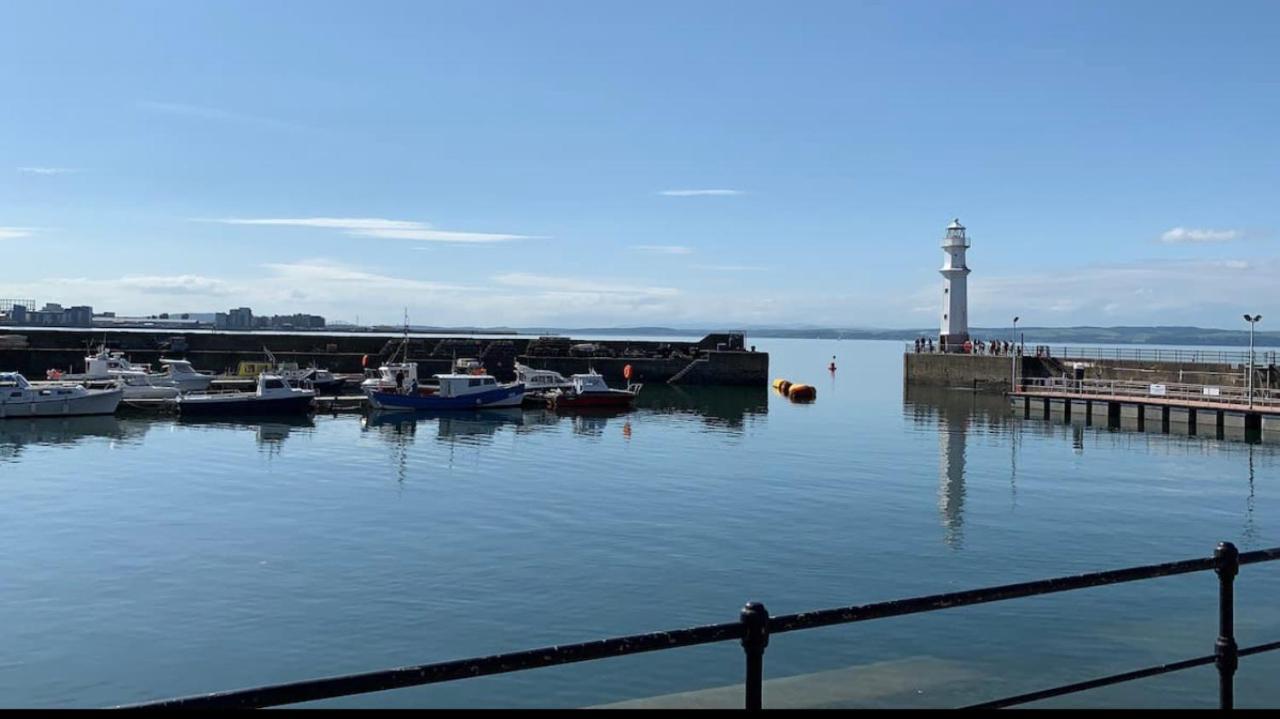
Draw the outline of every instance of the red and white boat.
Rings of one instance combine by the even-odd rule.
[[[592,408],[621,408],[630,407],[634,402],[642,386],[638,384],[629,384],[626,390],[611,388],[607,385],[601,375],[594,373],[576,374],[570,376],[571,387],[552,391],[549,396],[548,403],[550,407],[557,409]]]

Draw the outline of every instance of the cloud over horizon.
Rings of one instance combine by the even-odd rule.
[[[388,239],[460,243],[490,243],[547,238],[531,235],[452,231],[434,229],[430,224],[417,221],[395,220],[380,218],[353,218],[311,217],[307,218],[223,218],[211,220],[202,220],[234,225],[295,227],[339,230],[348,235],[352,236]]]
[[[1232,229],[1204,229],[1175,227],[1161,234],[1161,241],[1169,244],[1192,243],[1202,243],[1225,242],[1240,238],[1244,235],[1243,231]]]

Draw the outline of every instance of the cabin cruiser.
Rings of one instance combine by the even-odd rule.
[[[169,382],[183,392],[199,392],[206,391],[215,377],[210,373],[196,371],[188,360],[160,358],[159,363],[167,368],[165,373],[160,373],[161,383]]]
[[[181,395],[177,401],[179,413],[184,416],[237,415],[304,414],[310,412],[313,408],[315,394],[314,390],[295,388],[279,375],[264,373],[258,377],[256,390],[251,392],[193,393]]]
[[[362,393],[368,396],[375,392],[394,391],[418,384],[417,362],[390,362],[378,367],[378,376],[365,379],[360,386]]]
[[[516,380],[524,384],[527,392],[539,392],[557,389],[570,389],[574,384],[558,372],[550,370],[533,368],[516,361],[515,366]]]
[[[346,383],[347,379],[338,377],[328,370],[316,367],[300,368],[296,362],[283,362],[278,365],[275,372],[295,386],[309,387],[318,392],[336,393],[341,390]]]
[[[16,373],[0,373],[0,418],[90,415],[114,415],[124,392],[118,387],[102,390],[90,390],[78,384],[66,383],[48,383],[32,384],[23,375]]]
[[[123,390],[123,400],[150,400],[157,399],[174,400],[182,393],[178,388],[169,384],[158,384],[154,378],[163,376],[142,372],[117,372],[108,380],[86,380],[81,383],[88,389],[105,389],[116,385]]]
[[[48,378],[75,381],[112,380],[128,375],[129,379],[123,384],[130,386],[173,387],[180,392],[207,390],[213,379],[213,374],[197,372],[187,360],[161,358],[159,362],[166,367],[164,372],[154,373],[150,365],[133,363],[121,351],[109,351],[103,346],[96,354],[85,357],[85,373],[80,375],[65,375],[55,370],[49,370]],[[139,375],[145,376],[146,380],[138,379]]]
[[[328,370],[319,368],[313,364],[307,368],[301,368],[296,361],[278,362],[275,356],[264,346],[264,351],[269,361],[268,365],[262,371],[280,375],[287,381],[295,386],[308,387],[319,392],[337,393],[345,384],[347,379],[338,377]]]
[[[380,409],[425,410],[450,410],[507,407],[518,407],[522,402],[525,391],[524,385],[518,382],[501,384],[490,374],[435,374],[432,379],[438,382],[437,387],[421,387],[417,385],[416,376],[412,383],[402,383],[399,388],[379,388],[369,392],[369,398],[374,407]]]
[[[599,373],[584,373],[571,375],[572,387],[566,390],[557,390],[551,393],[548,404],[556,409],[609,407],[614,408],[631,406],[643,385],[631,384],[625,390],[610,388]]]

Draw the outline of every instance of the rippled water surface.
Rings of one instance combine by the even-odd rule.
[[[516,410],[405,419],[345,415],[296,422],[196,423],[144,416],[0,422],[0,706],[108,705],[735,619],[744,600],[761,600],[776,614],[1208,554],[1220,539],[1248,548],[1280,545],[1277,445],[1056,424],[1014,418],[1003,399],[953,391],[903,392],[900,343],[765,340],[755,343],[772,354],[772,374],[817,385],[817,403],[796,406],[764,389],[645,387],[639,409],[628,414],[572,416]],[[1216,580],[1200,574],[774,637],[765,660],[767,678],[849,669],[815,704],[948,705],[1211,652],[1216,626]],[[742,677],[741,648],[724,644],[336,700],[330,706],[576,706],[601,704],[733,684]],[[1055,701],[1055,705],[1211,706],[1217,694],[1211,668]],[[1241,570],[1237,612],[1241,645],[1280,639],[1280,565],[1254,565]],[[1280,691],[1269,678],[1280,657],[1243,660],[1237,699],[1241,705],[1280,703]]]

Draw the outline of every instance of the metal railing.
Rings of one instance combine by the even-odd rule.
[[[1137,347],[1095,347],[1038,345],[1029,343],[1022,347],[1023,354],[1033,357],[1037,356],[1065,360],[1120,360],[1154,362],[1171,362],[1187,364],[1224,364],[1244,367],[1250,363],[1248,350],[1239,351],[1181,348],[1172,349]],[[1256,369],[1280,364],[1280,352],[1273,350],[1256,350],[1252,361]],[[982,351],[962,352],[960,347],[952,346],[947,349],[946,354],[967,354],[983,356],[1008,356],[1015,351],[1011,348],[1007,353],[1003,351],[1004,339],[994,338],[990,345],[999,342],[1001,351],[992,351],[989,346]],[[936,339],[931,351],[927,345],[918,351],[914,343],[906,343],[903,350],[907,353],[944,353]]]
[[[985,702],[976,707],[993,708],[1012,706],[1214,663],[1219,675],[1219,706],[1227,710],[1234,706],[1234,679],[1239,657],[1280,649],[1280,641],[1239,649],[1234,632],[1234,582],[1241,565],[1280,560],[1280,547],[1241,553],[1229,542],[1221,542],[1210,557],[1192,559],[941,594],[771,617],[763,604],[750,602],[741,610],[738,621],[527,650],[512,653],[246,689],[133,705],[127,708],[262,708],[409,687],[684,647],[737,640],[743,645],[746,662],[743,706],[749,710],[763,707],[763,656],[772,636],[784,633],[1157,578],[1212,570],[1217,574],[1219,627],[1212,654]]]
[[[1195,384],[1171,383],[1153,383],[1128,380],[1049,378],[1020,377],[1019,384],[1022,391],[1039,391],[1075,395],[1140,398],[1150,400],[1178,400],[1186,402],[1200,402],[1239,406],[1243,409],[1250,407],[1265,408],[1280,408],[1280,390],[1268,388],[1254,388],[1251,402],[1246,388]]]

